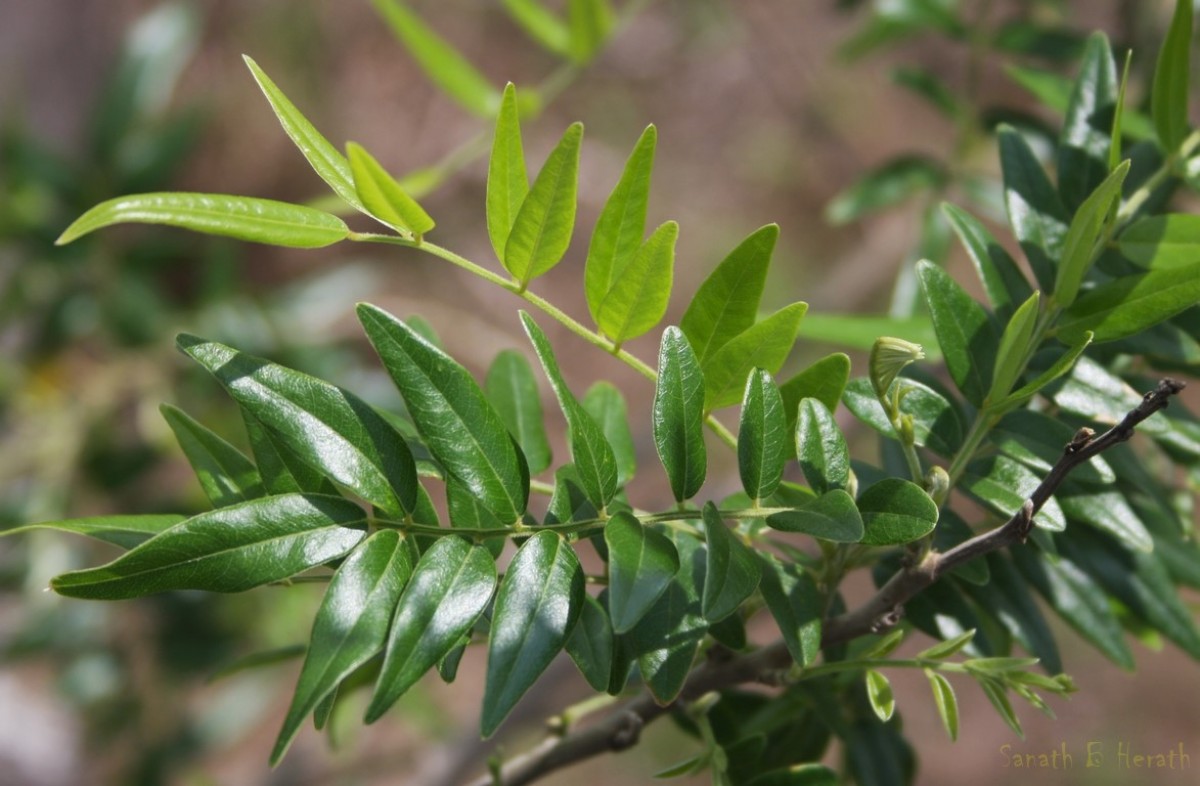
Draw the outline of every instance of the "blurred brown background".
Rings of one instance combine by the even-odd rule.
[[[765,307],[806,299],[814,312],[885,311],[895,275],[917,240],[917,207],[903,206],[847,227],[832,227],[822,215],[828,201],[872,166],[902,151],[947,156],[957,129],[888,76],[897,64],[921,64],[960,88],[968,81],[966,49],[930,35],[848,64],[838,49],[863,23],[864,9],[842,9],[832,0],[655,0],[525,132],[528,163],[537,167],[569,121],[586,123],[577,236],[565,261],[533,287],[576,316],[587,316],[580,284],[587,234],[635,139],[649,121],[660,128],[650,222],[676,219],[682,225],[670,322],[676,322],[699,281],[745,234],[772,220],[783,227]],[[264,764],[298,668],[295,663],[207,684],[213,664],[243,653],[247,628],[259,644],[277,646],[303,640],[318,594],[311,588],[261,590],[249,598],[97,606],[57,600],[38,591],[49,573],[110,555],[102,547],[74,553],[56,535],[0,543],[0,641],[20,642],[0,664],[0,786],[78,784],[448,784],[458,763],[478,771],[489,750],[474,734],[482,665],[479,651],[468,655],[453,686],[428,680],[375,728],[344,718],[338,750],[307,730],[278,771]],[[519,301],[424,254],[347,245],[312,252],[202,246],[229,276],[221,297],[198,307],[186,294],[198,283],[180,248],[153,276],[184,307],[167,311],[138,349],[99,337],[85,326],[49,361],[32,350],[33,319],[14,319],[0,326],[7,396],[0,467],[13,521],[125,510],[180,498],[198,505],[198,493],[151,407],[186,395],[218,411],[214,387],[187,376],[170,343],[180,329],[226,339],[254,352],[279,340],[334,348],[310,371],[332,370],[351,388],[381,389],[351,312],[354,301],[369,300],[404,317],[419,313],[436,326],[451,353],[480,374],[499,348],[526,348],[516,315]],[[192,5],[198,38],[169,105],[199,109],[197,144],[171,179],[172,189],[248,194],[297,201],[321,195],[323,187],[279,128],[240,59],[251,54],[332,142],[360,141],[399,175],[431,163],[484,128],[431,86],[367,3],[296,0],[214,1]],[[973,686],[962,685],[962,737],[956,745],[946,740],[920,674],[894,675],[899,706],[920,758],[919,783],[1008,783],[1013,777],[999,746],[1035,753],[1065,745],[1076,756],[1074,771],[1022,771],[1027,782],[1054,784],[1195,783],[1197,770],[1147,775],[1112,768],[1082,770],[1088,741],[1101,741],[1114,758],[1118,742],[1149,754],[1183,746],[1200,758],[1194,667],[1178,651],[1140,652],[1137,677],[1122,674],[1064,632],[1065,661],[1081,690],[1051,721],[1022,708],[1028,740],[1016,740]],[[0,2],[0,114],[50,149],[85,154],[88,120],[132,24],[160,4],[143,0]],[[556,66],[493,3],[446,0],[412,4],[496,83],[537,83]],[[1106,29],[1116,41],[1137,44],[1138,68],[1152,68],[1153,42],[1170,10],[1168,2],[963,2],[990,17],[1045,13],[1078,30]],[[581,391],[597,378],[612,378],[628,395],[644,471],[630,493],[645,508],[664,502],[648,436],[649,385],[615,361],[551,329],[570,383]],[[436,241],[474,260],[492,261],[483,221],[484,164],[476,160],[423,200],[437,221]],[[68,467],[92,455],[71,436],[100,411],[119,442],[150,445],[159,461],[116,494]],[[649,774],[689,755],[691,743],[663,721],[634,752],[594,761],[545,783],[650,783]],[[530,726],[501,737],[506,751],[519,751],[540,718],[587,692],[568,664],[558,664],[517,711]],[[1030,98],[1004,76],[994,57],[979,76],[979,101],[1028,108]],[[16,243],[0,247],[0,288],[31,262]],[[959,156],[960,167],[995,172],[991,147],[983,142]],[[732,490],[737,475],[710,468],[710,496]],[[815,341],[796,353],[795,368],[831,350]],[[642,358],[655,354],[657,330],[628,347]],[[144,228],[121,228],[113,236],[132,243]],[[173,241],[193,250],[206,242],[188,236]],[[74,215],[48,210],[61,229]],[[97,200],[119,194],[90,183]]]

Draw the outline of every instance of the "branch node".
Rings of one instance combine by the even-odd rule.
[[[872,633],[878,634],[889,630],[899,624],[905,612],[900,604],[894,606],[887,612],[882,615],[872,624],[870,629]]]
[[[609,739],[609,747],[611,751],[618,752],[632,747],[637,744],[644,722],[641,716],[633,712],[626,711],[622,713],[620,723],[614,730]]]
[[[1021,508],[1013,519],[1013,525],[1020,543],[1025,543],[1033,527],[1034,504],[1032,499],[1026,499]],[[1081,432],[1085,430],[1090,431],[1090,429],[1081,429]]]
[[[1081,427],[1075,434],[1063,451],[1067,454],[1073,454],[1087,446],[1095,435],[1095,431],[1087,427]]]

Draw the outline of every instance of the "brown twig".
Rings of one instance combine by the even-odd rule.
[[[1144,396],[1140,405],[1128,413],[1117,425],[1097,437],[1091,429],[1081,429],[1065,448],[1062,456],[1022,506],[1006,523],[941,553],[931,551],[918,563],[904,566],[859,608],[824,621],[822,640],[823,648],[887,629],[899,621],[905,603],[950,570],[979,557],[1026,540],[1036,514],[1075,467],[1132,436],[1136,426],[1167,405],[1170,398],[1183,390],[1184,382],[1168,378]],[[504,763],[497,780],[488,774],[472,782],[471,786],[519,786],[530,783],[544,775],[602,753],[620,751],[636,745],[642,728],[680,703],[689,702],[711,691],[746,683],[770,681],[771,675],[792,665],[791,657],[781,640],[753,652],[728,659],[711,659],[690,675],[677,701],[665,706],[657,704],[649,694],[643,694],[622,705],[595,725],[565,734],[548,736],[540,745]]]

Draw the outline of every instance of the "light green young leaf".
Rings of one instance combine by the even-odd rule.
[[[236,401],[309,466],[321,472],[392,515],[401,517],[415,508],[417,481],[414,459],[401,435],[366,403],[349,392],[309,375],[245,354],[221,344],[183,334],[176,339],[178,347],[214,375]]]
[[[668,477],[673,494],[679,503],[689,499],[698,492],[705,479],[707,462],[703,431],[704,413],[704,381],[697,359],[682,331],[672,325],[663,332],[658,361],[658,373],[653,408],[653,433],[658,454]]]
[[[742,403],[737,444],[739,473],[744,490],[755,504],[774,493],[782,478],[785,462],[789,454],[789,434],[782,396],[768,372],[756,368],[748,377]]]
[[[1132,49],[1128,49],[1126,53],[1117,95],[1109,136],[1108,171],[1112,172],[1120,165],[1123,151],[1123,119],[1126,109],[1126,96],[1132,57]]]
[[[496,583],[496,570],[493,558],[484,546],[471,544],[459,537],[440,537],[420,558],[404,591],[395,607],[385,657],[372,698],[365,715],[365,723],[373,723],[422,676],[446,656],[469,631],[490,602]]]
[[[1188,133],[1188,118],[1190,59],[1193,29],[1193,6],[1190,0],[1176,0],[1173,18],[1159,52],[1154,78],[1151,99],[1151,111],[1160,147],[1168,154],[1174,153]]]
[[[584,575],[577,557],[569,544],[555,533],[542,530],[531,536],[521,547],[509,565],[498,591],[492,616],[481,724],[483,737],[491,736],[518,701],[563,648],[579,615],[584,596]]]
[[[1148,269],[1163,269],[1193,265],[1200,261],[1200,216],[1185,214],[1148,215],[1136,221],[1123,231],[1117,239],[1117,247],[1123,256]]]
[[[779,227],[771,223],[753,232],[734,249],[703,282],[687,308],[681,322],[681,327],[705,369],[713,355],[732,339],[750,328],[756,321],[772,253],[779,235]]]
[[[823,539],[841,543],[858,543],[864,535],[864,521],[852,497],[843,489],[834,489],[802,506],[786,512],[773,514],[767,518],[767,524],[774,529],[790,532],[801,532]]]
[[[123,515],[88,517],[36,523],[0,530],[0,537],[30,532],[45,529],[80,534],[126,549],[131,549],[186,519],[180,514],[146,514],[141,515]]]
[[[370,304],[360,304],[356,311],[368,337],[403,397],[416,426],[430,452],[449,476],[459,483],[487,510],[507,525],[519,521],[524,513],[528,497],[528,466],[504,424],[467,370],[443,352],[427,342],[413,329],[395,317]]]
[[[1063,315],[1056,331],[1059,339],[1068,344],[1080,343],[1089,330],[1097,343],[1110,341],[1134,335],[1200,302],[1200,261],[1187,266],[1152,270],[1146,273],[1118,278],[1101,285],[1081,296]]]
[[[998,414],[1006,412],[1022,404],[1047,385],[1069,371],[1088,345],[1092,342],[1093,336],[1092,331],[1085,331],[1078,339],[1076,343],[1060,356],[1053,365],[1034,379],[992,407],[993,411]]]
[[[551,463],[551,448],[546,434],[541,403],[537,385],[531,366],[522,354],[513,350],[502,350],[494,359],[488,371],[485,381],[485,392],[488,400],[520,447],[526,459],[530,474],[535,475],[547,469]]]
[[[884,675],[876,670],[868,669],[865,673],[865,680],[868,699],[874,712],[881,722],[886,722],[890,720],[895,710],[895,698],[890,683]]]
[[[976,633],[976,629],[971,629],[951,639],[939,643],[918,653],[916,657],[920,659],[939,660],[947,658],[955,654],[971,643]]]
[[[929,681],[939,715],[951,741],[956,741],[958,733],[958,724],[959,716],[956,695],[948,680],[942,675],[931,669],[924,669],[925,673]]]
[[[973,405],[980,407],[990,387],[997,343],[994,327],[986,311],[943,270],[927,260],[917,263],[917,274],[948,370],[956,386]]]
[[[592,317],[598,323],[601,306],[624,269],[633,259],[642,245],[657,135],[656,128],[652,125],[647,127],[635,145],[621,177],[605,204],[598,219],[590,241],[585,269],[585,292]]]
[[[355,189],[349,163],[342,155],[300,112],[252,58],[243,56],[245,62],[271,106],[284,130],[315,171],[342,200],[359,210],[365,210]]]
[[[384,224],[397,230],[411,232],[417,239],[434,228],[435,222],[425,211],[378,162],[374,157],[358,144],[348,143],[347,154],[357,193],[368,213]]]
[[[1120,165],[1082,202],[1071,222],[1063,246],[1061,259],[1057,271],[1054,292],[1055,303],[1067,309],[1075,300],[1082,282],[1100,250],[1099,245],[1107,226],[1111,223],[1113,206],[1120,198],[1122,185],[1130,167],[1131,162],[1127,161]]]
[[[487,79],[450,44],[437,34],[404,4],[398,0],[370,0],[376,9],[432,82],[467,111],[482,117],[492,117],[501,97]]]
[[[1089,36],[1080,67],[1080,72],[1074,84],[1067,106],[1057,152],[1057,167],[1059,191],[1067,210],[1076,210],[1104,179],[1108,172],[1107,160],[1109,151],[1111,118],[1117,99],[1118,85],[1115,61],[1107,37],[1100,31]]]
[[[383,648],[393,610],[412,569],[412,550],[395,530],[379,530],[358,546],[339,568],[329,585],[314,621],[310,643],[293,698],[270,758],[271,765],[276,766],[283,757],[303,722],[322,700],[333,694],[339,683]]]
[[[847,444],[830,411],[819,400],[807,398],[800,401],[796,432],[797,456],[804,475],[811,488],[819,495],[835,489],[845,489],[849,481],[850,462]]]
[[[88,210],[65,229],[54,243],[64,245],[101,228],[123,223],[164,224],[203,233],[231,237],[246,241],[294,248],[319,248],[344,240],[351,230],[337,216],[305,206],[265,199],[217,194],[160,192],[124,196],[104,201]]]
[[[979,221],[964,210],[949,203],[943,203],[942,211],[959,237],[968,253],[997,317],[1003,320],[1008,319],[1019,304],[1027,300],[1033,291],[1021,270],[1008,252]]]
[[[555,149],[551,152],[516,214],[504,248],[502,260],[505,267],[522,286],[553,268],[563,257],[570,242],[575,222],[579,156],[584,126],[576,122],[570,126]]]
[[[528,313],[521,311],[520,315],[523,325],[555,393],[568,425],[568,443],[580,484],[597,510],[602,512],[616,493],[618,476],[616,458],[610,445],[597,424],[578,402],[564,380],[550,344],[544,333]]]
[[[725,526],[715,505],[710,501],[705,504],[702,515],[707,543],[706,566],[702,600],[702,614],[710,623],[717,622],[734,613],[744,600],[748,598],[758,586],[761,575],[761,568],[753,550],[740,540]]]
[[[538,0],[502,0],[503,5],[510,16],[529,36],[553,54],[567,56],[570,52],[570,33],[565,23],[554,13],[548,9]]]
[[[366,517],[361,507],[340,497],[294,494],[267,497],[205,513],[184,521],[146,541],[104,566],[62,574],[51,580],[51,587],[61,595],[83,599],[120,600],[174,590],[193,589],[214,592],[238,592],[287,578],[347,554],[365,537]]]
[[[678,234],[678,225],[671,220],[657,228],[616,275],[595,314],[597,326],[617,345],[646,333],[661,320],[668,306],[672,286],[675,246]]]
[[[488,168],[486,192],[486,214],[489,237],[498,260],[503,264],[505,260],[505,249],[518,213],[528,194],[529,186],[519,122],[518,102],[513,84],[509,83],[505,88],[497,117]]]
[[[1067,231],[1069,219],[1067,212],[1037,157],[1019,132],[1008,126],[1000,126],[997,134],[1004,185],[1004,199],[1013,233],[1020,244],[1041,289],[1052,292],[1055,276],[1055,269]]]
[[[604,541],[607,546],[609,567],[608,605],[614,631],[619,634],[631,630],[645,615],[667,588],[680,566],[678,554],[671,540],[659,532],[648,527],[622,510],[609,519],[604,528]]]
[[[598,425],[612,449],[617,463],[618,477],[618,487],[624,487],[636,474],[636,450],[628,419],[626,402],[618,388],[607,381],[601,381],[592,385],[585,394],[582,404],[584,409]]]
[[[908,543],[932,532],[938,520],[938,507],[924,490],[912,482],[897,478],[887,478],[874,484],[861,493],[857,502],[866,532],[861,540],[863,544],[880,546]]]
[[[567,8],[570,54],[575,62],[581,64],[590,61],[602,47],[613,25],[613,12],[607,0],[568,0]]]
[[[263,496],[265,492],[262,481],[254,464],[232,445],[176,407],[164,403],[159,409],[170,427],[194,471],[207,498],[217,508]]]
[[[794,564],[784,564],[768,553],[758,554],[761,565],[761,579],[759,589],[770,612],[777,624],[790,654],[795,662],[803,666],[813,663],[819,655],[822,623],[823,605],[822,595],[811,576]]]
[[[1007,696],[1005,688],[1002,684],[995,680],[981,677],[978,682],[981,688],[997,712],[1009,727],[1020,737],[1024,740],[1024,732]]]
[[[827,220],[836,225],[846,224],[856,220],[866,214],[891,206],[922,192],[940,187],[946,181],[947,173],[942,163],[930,157],[917,155],[902,155],[886,162],[870,172],[840,194],[826,206],[825,213]]]
[[[762,368],[772,374],[779,371],[795,343],[801,322],[808,308],[807,303],[799,302],[785,307],[730,339],[706,361],[700,360],[705,382],[705,410],[710,411],[739,402],[744,381],[753,368]]]
[[[996,356],[991,388],[985,399],[990,402],[996,402],[1007,396],[1023,371],[1025,359],[1030,356],[1035,348],[1029,346],[1037,322],[1040,315],[1040,292],[1035,291],[1013,314],[1002,334]]]

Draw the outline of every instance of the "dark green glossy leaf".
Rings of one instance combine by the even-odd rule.
[[[845,489],[849,481],[850,471],[849,452],[845,438],[829,410],[819,400],[807,398],[800,402],[796,434],[797,454],[800,465],[811,488],[819,495],[834,489]]]
[[[359,210],[364,210],[355,188],[349,162],[302,114],[252,58],[243,56],[245,62],[272,108],[285,132],[315,171],[342,200]]]
[[[80,534],[126,549],[131,549],[183,521],[186,517],[176,514],[147,514],[143,515],[123,515],[88,517],[36,523],[7,529],[0,529],[0,537],[30,532],[43,529]]]
[[[980,222],[964,210],[952,204],[944,203],[941,208],[966,249],[989,300],[998,318],[1007,321],[1020,303],[1025,302],[1033,292],[1023,273],[1008,252]]]
[[[261,476],[266,494],[275,495],[301,492],[339,495],[336,487],[317,470],[305,464],[290,450],[268,431],[260,421],[243,408],[241,413],[254,460]]]
[[[755,504],[774,493],[781,480],[789,448],[788,432],[782,396],[769,374],[761,369],[755,369],[748,378],[741,409],[737,446],[739,473],[744,490]]]
[[[753,550],[744,543],[725,526],[716,507],[712,502],[707,502],[702,512],[707,543],[707,557],[702,602],[702,614],[709,622],[716,622],[735,612],[742,602],[752,594],[759,584],[761,571]]]
[[[1087,196],[1077,210],[1068,228],[1055,281],[1054,298],[1058,305],[1066,309],[1074,302],[1084,278],[1101,249],[1100,243],[1114,215],[1114,205],[1119,202],[1122,186],[1131,164],[1127,161],[1120,165]]]
[[[918,194],[941,187],[946,181],[947,173],[942,164],[934,158],[916,155],[903,155],[892,159],[875,168],[836,197],[828,205],[825,210],[826,220],[839,225],[854,221],[866,214],[894,205]]]
[[[1065,514],[1070,520],[1083,522],[1109,534],[1132,551],[1150,552],[1153,547],[1153,541],[1145,526],[1122,494],[1109,488],[1098,490],[1083,488],[1074,483],[1058,489],[1055,496]]]
[[[555,149],[551,152],[516,214],[504,248],[503,265],[522,286],[553,268],[563,257],[570,242],[575,220],[580,146],[583,134],[583,125],[576,123],[569,127]]]
[[[384,224],[395,229],[409,231],[418,238],[434,228],[435,222],[425,211],[382,166],[377,160],[360,145],[350,142],[347,146],[347,155],[357,193],[368,213]]]
[[[584,593],[584,576],[577,557],[569,544],[554,532],[540,531],[529,538],[513,558],[499,587],[492,617],[481,728],[484,737],[491,736],[523,695],[563,648],[579,615]]]
[[[746,377],[756,367],[765,369],[772,374],[778,372],[794,346],[801,322],[807,310],[807,303],[797,302],[783,308],[729,340],[706,361],[701,360],[705,386],[705,410],[710,411],[739,402]]]
[[[472,627],[491,599],[496,582],[496,566],[487,549],[453,536],[440,537],[421,557],[395,610],[383,665],[365,719],[368,724],[374,722],[423,675],[449,654]]]
[[[872,485],[860,494],[857,502],[866,531],[860,542],[869,545],[890,545],[910,542],[931,533],[938,522],[938,507],[924,490],[912,482],[896,478],[888,478]]]
[[[990,387],[991,377],[998,340],[992,323],[984,308],[962,289],[945,271],[928,261],[920,261],[917,266],[917,276],[937,334],[938,342],[950,374],[957,387],[972,404],[980,407]]]
[[[549,467],[551,462],[551,448],[546,434],[540,398],[536,381],[531,366],[522,354],[513,350],[503,350],[494,359],[488,371],[485,383],[485,390],[488,400],[522,450],[528,464],[530,474],[536,475]]]
[[[1184,214],[1170,214],[1149,216],[1136,221],[1121,233],[1117,240],[1117,247],[1125,257],[1148,269],[1161,269],[1190,266],[1200,262],[1200,216]]]
[[[1034,292],[1013,314],[1004,330],[997,350],[991,387],[987,397],[988,402],[998,402],[1008,395],[1024,370],[1026,360],[1032,352],[1030,345],[1036,324],[1040,316],[1040,292]]]
[[[990,438],[1000,451],[1024,464],[1043,476],[1061,459],[1064,449],[1071,441],[1075,432],[1070,426],[1051,416],[1027,409],[1020,409],[1005,415],[993,429]],[[1117,478],[1111,467],[1101,456],[1095,456],[1072,471],[1071,478],[1089,484],[1112,484]]]
[[[902,413],[913,417],[914,444],[931,449],[943,456],[951,457],[961,444],[963,436],[963,426],[957,409],[944,397],[932,388],[916,380],[903,378],[901,383],[905,388],[900,402]],[[885,436],[896,440],[895,432],[868,379],[864,377],[851,380],[846,386],[842,401],[855,416]]]
[[[601,381],[592,385],[585,394],[582,406],[597,424],[612,448],[617,463],[618,477],[618,487],[624,487],[636,474],[636,450],[629,424],[626,403],[619,389],[609,382]]]
[[[1070,371],[1092,341],[1093,335],[1091,331],[1085,331],[1069,349],[1061,354],[1047,369],[1004,399],[991,407],[994,413],[1001,414],[1021,405],[1052,382]]]
[[[1111,608],[1103,591],[1083,569],[1070,560],[1037,553],[1026,547],[1014,551],[1014,560],[1026,580],[1045,598],[1048,603],[1076,632],[1089,641],[1108,658],[1123,668],[1131,670],[1135,666],[1119,623]]]
[[[1154,78],[1151,100],[1151,110],[1159,143],[1164,151],[1172,153],[1178,148],[1188,133],[1188,117],[1190,62],[1193,27],[1193,4],[1187,0],[1176,0],[1174,15],[1159,52]]]
[[[647,127],[635,145],[620,179],[605,204],[598,218],[590,241],[585,268],[585,293],[592,318],[599,325],[602,306],[616,283],[642,247],[657,135],[656,128],[652,125]]]
[[[176,344],[217,378],[239,405],[252,414],[303,461],[395,517],[414,509],[417,489],[415,462],[402,437],[371,407],[351,393],[316,378],[237,351],[221,344],[182,334]]]
[[[195,589],[217,592],[237,592],[287,578],[346,554],[364,538],[366,518],[361,507],[342,498],[313,495],[285,495],[268,497],[205,513],[184,521],[151,538],[107,565],[63,574],[52,579],[51,586],[57,593],[71,597],[102,600],[128,599],[172,590]]]
[[[465,368],[423,339],[408,325],[374,306],[361,303],[356,310],[367,335],[404,399],[409,412],[427,447],[449,477],[454,478],[484,507],[507,525],[520,520],[525,510],[528,494],[528,470],[516,445],[500,418]]]
[[[265,492],[262,481],[254,464],[239,451],[219,436],[177,408],[164,404],[160,409],[194,471],[207,498],[217,508],[263,496]]]
[[[220,194],[160,192],[124,196],[102,202],[88,210],[71,224],[56,241],[56,245],[64,245],[101,228],[122,223],[164,224],[204,233],[231,237],[250,242],[297,248],[319,248],[344,240],[351,230],[336,216],[310,207],[266,199]]]
[[[626,512],[617,512],[604,526],[604,541],[607,546],[609,567],[608,606],[614,632],[625,633],[636,625],[665,591],[680,567],[678,554],[671,540],[657,531],[648,527]]]
[[[573,465],[567,464],[557,468],[555,472],[555,488],[548,507],[545,523],[550,524],[570,522],[598,518],[598,513],[579,484],[578,475]]]
[[[822,595],[811,576],[795,564],[784,564],[770,554],[760,553],[761,573],[760,591],[769,610],[778,625],[784,641],[794,661],[803,666],[813,663],[819,654],[824,603]]]
[[[1088,38],[1079,73],[1068,102],[1057,153],[1057,169],[1060,195],[1068,210],[1076,210],[1108,175],[1108,158],[1112,120],[1118,93],[1116,66],[1106,35],[1097,31]]]
[[[558,400],[568,425],[568,442],[580,484],[597,510],[602,511],[616,493],[618,475],[615,455],[599,426],[579,403],[566,385],[549,342],[540,328],[527,313],[522,311],[520,317]]]
[[[1063,543],[1064,552],[1127,608],[1186,651],[1193,659],[1200,658],[1200,634],[1192,612],[1180,597],[1159,552],[1129,552],[1107,539],[1089,532]]]
[[[1055,638],[1032,595],[1027,580],[1018,573],[1011,560],[998,554],[990,554],[986,559],[992,580],[988,585],[981,587],[961,585],[977,603],[979,607],[995,615],[1003,625],[1030,655],[1038,657],[1047,673],[1056,674],[1063,669]]]
[[[1041,478],[1026,466],[1005,456],[1001,455],[973,461],[964,474],[960,488],[995,512],[1007,517],[1015,514],[1041,482]],[[1063,531],[1066,527],[1066,520],[1061,508],[1052,496],[1034,517],[1035,524],[1050,531]]]
[[[370,0],[374,6],[428,77],[444,93],[465,109],[481,117],[491,117],[499,102],[499,95],[483,75],[452,46],[438,35],[404,4],[398,0]]]
[[[671,220],[656,229],[614,276],[610,287],[595,312],[596,322],[601,331],[619,345],[650,330],[661,320],[667,309],[672,284],[675,246],[678,234],[678,225]]]
[[[708,624],[701,612],[701,589],[705,580],[704,574],[705,558],[701,545],[690,535],[676,534],[672,537],[680,560],[680,569],[666,590],[637,625],[624,637],[622,647],[628,647],[630,655],[636,659],[644,681],[658,703],[667,704],[677,697],[692,668],[696,652],[708,629]]]
[[[1085,331],[1092,331],[1096,342],[1110,341],[1134,335],[1185,310],[1200,301],[1200,261],[1185,266],[1152,270],[1146,273],[1118,278],[1101,285],[1079,297],[1062,317],[1057,329],[1058,338],[1068,344],[1080,341]]]
[[[778,531],[801,532],[834,542],[853,543],[860,541],[864,533],[864,521],[852,497],[845,490],[835,489],[791,511],[773,514],[767,518],[767,524]]]
[[[998,134],[1005,203],[1012,229],[1023,250],[1041,289],[1052,292],[1056,266],[1067,231],[1068,215],[1039,161],[1022,136],[1012,127],[1000,127]]]
[[[658,361],[658,375],[653,407],[653,432],[657,450],[676,500],[681,502],[697,494],[705,479],[707,460],[703,433],[705,388],[698,361],[680,328],[670,326],[663,332]]]
[[[579,619],[566,645],[566,650],[594,691],[605,692],[608,688],[612,670],[614,639],[612,627],[602,605],[594,598],[585,594]]]
[[[505,249],[517,215],[529,191],[528,175],[524,157],[515,87],[510,82],[505,89],[497,118],[489,161],[486,192],[486,214],[489,237],[498,260],[503,264],[505,260]]]
[[[813,398],[819,401],[832,412],[836,410],[848,380],[851,365],[849,357],[843,353],[833,353],[818,360],[779,386],[790,434],[797,416],[799,403],[804,398]]]
[[[868,669],[865,673],[866,692],[872,709],[880,721],[886,722],[890,720],[895,710],[895,698],[890,683],[884,675],[876,670]]]
[[[278,764],[307,716],[353,671],[383,649],[393,609],[412,570],[412,551],[396,531],[382,530],[374,534],[358,546],[342,564],[330,583],[314,621],[310,644],[292,701],[270,758],[273,767]]]
[[[779,226],[772,224],[758,229],[742,241],[703,282],[687,308],[680,325],[703,367],[707,367],[713,355],[731,340],[755,324],[772,254],[779,234]]]

